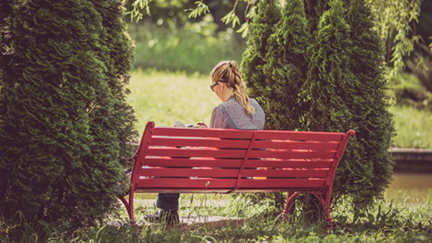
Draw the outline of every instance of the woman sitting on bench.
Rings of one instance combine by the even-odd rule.
[[[262,130],[265,122],[265,114],[262,108],[255,99],[249,98],[242,80],[240,70],[236,61],[222,61],[214,67],[210,74],[212,82],[210,86],[211,90],[219,97],[222,103],[213,109],[210,125],[211,128],[215,128],[255,130]],[[146,215],[144,219],[154,222],[163,222],[170,225],[179,223],[178,209],[180,193],[159,193],[157,198],[156,205],[160,209],[157,213],[150,215]]]

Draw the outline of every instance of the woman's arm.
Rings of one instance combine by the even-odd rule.
[[[228,122],[227,116],[220,106],[213,108],[213,110],[212,115],[210,123],[210,127],[213,128],[228,128],[227,120]]]

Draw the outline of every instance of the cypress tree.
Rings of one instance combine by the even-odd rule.
[[[303,129],[300,118],[306,105],[299,96],[300,89],[306,77],[307,67],[307,50],[311,41],[304,9],[303,0],[295,0],[286,2],[282,9],[282,16],[279,22],[273,26],[273,33],[267,38],[267,45],[262,67],[262,74],[265,79],[261,79],[261,83],[258,98],[266,114],[266,122],[265,129],[278,130],[290,130]],[[284,207],[285,196],[281,193],[259,193],[249,197],[254,201],[259,202],[266,198],[271,198],[275,205],[276,210]],[[252,76],[253,74],[247,73]]]
[[[321,17],[325,11],[329,9],[329,5],[328,4],[329,0],[304,0],[305,9],[306,17],[308,21],[308,24],[310,32],[312,36],[312,38],[316,37],[318,25]]]
[[[334,0],[329,3],[331,8],[323,14],[319,24],[307,80],[303,88],[303,94],[311,103],[311,109],[305,113],[305,120],[309,129],[320,131],[346,131],[351,128],[357,130],[357,137],[351,140],[338,168],[333,189],[334,200],[337,201],[345,195],[349,196],[353,201],[354,206],[359,208],[372,205],[375,198],[380,196],[389,182],[391,175],[391,168],[392,160],[388,150],[391,145],[391,139],[393,132],[391,117],[387,110],[388,105],[385,100],[385,82],[383,74],[382,49],[377,33],[373,31],[373,23],[370,16],[370,12],[362,2],[356,1],[351,1],[349,11],[345,14],[342,7],[342,1]]]
[[[381,196],[390,182],[393,168],[393,158],[389,152],[394,134],[394,127],[391,115],[388,111],[388,104],[385,93],[387,85],[384,75],[384,49],[378,33],[374,27],[371,11],[366,5],[364,0],[351,0],[346,18],[351,30],[350,37],[352,44],[350,51],[350,70],[355,76],[347,85],[348,94],[345,98],[345,102],[349,110],[353,111],[351,119],[346,120],[347,126],[356,129],[356,138],[351,145],[350,149],[344,155],[343,165],[337,174],[335,189],[340,194],[350,194],[354,200],[354,206],[361,207],[372,204],[375,199]]]
[[[287,1],[283,8],[281,21],[275,26],[275,30],[268,40],[268,50],[265,57],[265,63],[263,66],[263,71],[266,78],[261,100],[265,100],[263,107],[266,114],[266,129],[279,130],[291,130],[302,129],[302,125],[300,119],[306,104],[303,103],[299,96],[299,91],[306,78],[307,66],[307,50],[311,41],[308,25],[305,15],[304,5],[302,0]]]
[[[30,1],[8,1],[10,9],[6,25],[9,30],[8,38],[1,38],[2,47],[6,47],[11,51],[1,53],[1,79],[3,83],[0,99],[0,165],[1,189],[0,217],[12,220],[7,223],[17,225],[16,213],[20,211],[27,220],[43,220],[71,226],[73,228],[91,225],[97,220],[103,219],[105,213],[110,212],[119,192],[119,182],[125,177],[119,161],[125,151],[125,143],[135,138],[136,134],[131,124],[133,120],[133,111],[125,102],[126,91],[124,87],[127,82],[130,67],[131,43],[126,36],[120,0],[103,1],[71,0],[58,1],[40,0]]]
[[[281,18],[281,13],[280,2],[276,0],[263,0],[258,2],[257,7],[257,13],[249,27],[249,38],[247,41],[247,47],[243,55],[241,66],[243,78],[246,84],[249,96],[257,99],[257,100],[268,115],[268,109],[271,109],[272,101],[269,97],[273,92],[273,86],[271,66],[268,62],[268,57],[275,53],[275,49],[269,42],[275,30],[275,25],[277,25]],[[248,199],[255,203],[263,202],[263,199],[268,198],[278,206],[281,207],[281,202],[283,202],[283,197],[282,193],[255,193],[251,194],[240,195]],[[268,116],[265,120],[269,120]]]
[[[346,0],[344,6],[342,0],[305,1],[305,12],[308,23],[308,30],[304,30],[299,4],[295,1],[287,1],[281,21],[274,25],[273,33],[267,38],[263,38],[266,29],[261,25],[251,25],[251,34],[242,66],[248,82],[249,90],[262,104],[268,118],[266,128],[271,129],[294,129],[320,131],[343,132],[353,128],[357,131],[357,136],[351,140],[338,168],[333,189],[333,198],[335,202],[347,196],[357,208],[373,205],[374,199],[381,196],[391,177],[393,161],[388,151],[391,145],[394,130],[385,95],[386,83],[383,74],[383,52],[378,33],[376,33],[370,11],[362,0]],[[310,49],[305,42],[306,36],[310,36]],[[306,196],[305,206],[313,208]],[[294,98],[297,91],[300,95],[300,99]],[[292,33],[299,33],[297,40]],[[286,44],[289,39],[296,40]],[[308,51],[295,52],[300,49]],[[295,24],[289,22],[295,19]],[[308,64],[308,70],[303,66]],[[348,11],[343,8],[349,6]]]
[[[257,5],[257,15],[253,20],[249,27],[250,29],[250,35],[247,41],[247,47],[243,55],[243,59],[241,65],[242,72],[245,83],[246,82],[248,90],[248,94],[258,100],[262,106],[265,106],[266,100],[262,99],[264,90],[266,89],[266,79],[268,78],[263,72],[263,67],[266,63],[266,57],[268,49],[268,40],[271,34],[273,34],[274,26],[279,22],[281,15],[279,2],[275,0],[261,0]]]
[[[319,22],[314,43],[310,50],[311,56],[307,78],[302,88],[301,95],[304,101],[310,105],[304,112],[302,120],[307,130],[335,132],[346,131],[354,128],[347,126],[346,121],[350,120],[352,116],[352,112],[347,107],[344,100],[349,94],[346,88],[347,84],[351,82],[353,76],[349,69],[349,56],[347,52],[351,46],[351,42],[349,38],[349,27],[344,18],[344,12],[342,4],[339,0],[334,0],[329,3],[330,9],[324,12]],[[303,212],[306,214],[306,218],[313,222],[319,219],[318,212],[321,210],[317,198],[306,195],[303,200],[304,204]]]
[[[135,148],[130,142],[136,140],[137,134],[134,128],[134,124],[136,120],[133,109],[126,101],[127,96],[131,91],[125,87],[129,84],[130,78],[130,71],[132,67],[133,54],[132,41],[130,37],[126,32],[126,24],[123,20],[124,10],[122,6],[122,1],[113,0],[109,1],[94,1],[95,9],[102,15],[102,26],[103,31],[100,40],[104,49],[100,52],[104,54],[105,65],[107,66],[106,79],[109,85],[110,90],[116,98],[113,111],[115,117],[122,117],[122,119],[110,119],[110,122],[114,124],[118,132],[117,137],[120,148],[121,162],[123,166],[128,167],[125,157],[134,153]]]
[[[344,89],[351,80],[353,76],[350,72],[348,64],[349,58],[347,51],[352,45],[349,34],[349,27],[344,19],[344,13],[342,4],[339,0],[335,0],[329,3],[331,8],[323,14],[318,26],[318,30],[316,40],[311,50],[312,54],[306,81],[302,88],[302,95],[306,101],[310,102],[311,106],[308,110],[304,112],[304,119],[309,129],[317,131],[338,131],[347,129],[343,125],[343,121],[351,119],[352,113],[347,108],[344,101],[344,97],[348,95],[348,91]]]

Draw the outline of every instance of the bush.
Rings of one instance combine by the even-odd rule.
[[[333,192],[335,201],[344,195],[350,195],[355,205],[361,207],[373,205],[374,199],[380,197],[391,178],[393,160],[388,150],[392,145],[392,139],[394,132],[392,117],[388,110],[388,104],[385,91],[387,86],[383,71],[383,47],[378,35],[375,31],[370,11],[363,0],[350,1],[347,12],[343,6],[344,0],[322,1],[319,6],[327,7],[323,2],[328,2],[328,9],[312,13],[323,15],[319,16],[318,26],[313,26],[315,18],[308,24],[303,21],[304,17],[303,6],[292,1],[284,6],[294,12],[301,13],[296,24],[285,26],[290,20],[287,16],[280,21],[276,17],[267,18],[269,12],[278,12],[278,5],[273,1],[261,1],[258,7],[258,15],[250,26],[250,35],[242,66],[251,96],[256,98],[264,104],[266,115],[271,120],[283,119],[280,121],[269,121],[268,127],[275,129],[345,132],[351,129],[356,130],[357,136],[351,140],[337,170]],[[304,32],[310,33],[309,43],[300,38],[305,36]],[[311,1],[307,1],[306,6],[311,6]],[[304,68],[304,62],[308,63],[308,68]],[[292,42],[286,47],[286,40]],[[272,39],[278,35],[277,42]]]
[[[58,1],[40,0],[30,2],[10,0],[2,3],[2,19],[8,20],[2,25],[3,36],[0,40],[2,47],[8,49],[0,55],[0,79],[2,86],[0,101],[0,217],[8,227],[10,237],[20,237],[20,219],[23,218],[31,222],[41,220],[59,225],[71,230],[92,225],[113,210],[112,205],[117,202],[116,196],[121,190],[119,183],[125,177],[119,160],[130,152],[128,143],[136,138],[136,133],[133,127],[135,120],[132,109],[126,102],[127,91],[124,86],[128,83],[131,65],[132,51],[130,39],[125,33],[125,28],[120,0],[101,1],[73,0]]]

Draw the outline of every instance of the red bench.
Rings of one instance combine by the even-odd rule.
[[[167,192],[176,193],[229,193],[252,192],[289,192],[287,198],[285,209],[282,214],[284,220],[294,198],[301,193],[306,192],[313,194],[319,199],[326,213],[326,220],[331,227],[330,206],[332,185],[337,166],[347,144],[349,136],[355,136],[355,131],[351,130],[346,133],[324,132],[309,132],[258,130],[236,130],[228,129],[155,127],[154,122],[148,122],[139,147],[135,155],[135,160],[131,176],[131,187],[128,200],[121,198],[128,212],[130,219],[134,219],[133,205],[134,193],[143,193]]]

